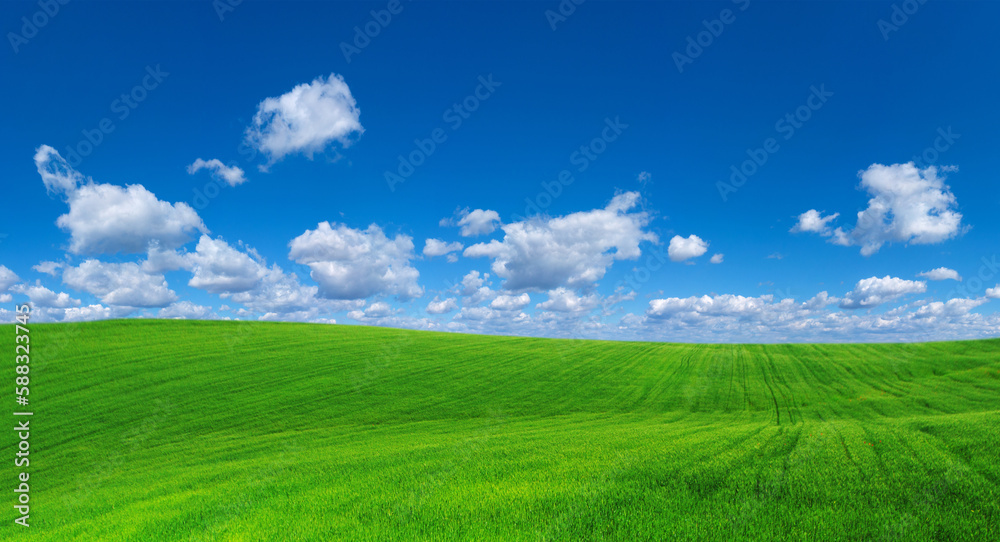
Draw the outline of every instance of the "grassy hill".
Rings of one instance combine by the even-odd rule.
[[[762,540],[1000,540],[1000,340],[892,345],[696,345],[558,340],[460,335],[361,327],[271,323],[130,320],[31,326],[32,486],[31,529],[13,525],[15,435],[10,431],[1,439],[7,512],[0,539],[30,540]],[[14,326],[0,326],[12,343]]]

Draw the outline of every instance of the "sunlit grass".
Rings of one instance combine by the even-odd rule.
[[[31,540],[996,540],[1000,497],[1000,341],[888,345],[699,345],[597,342],[457,335],[361,327],[294,324],[132,320],[32,326]],[[11,518],[0,530],[3,539],[27,539],[9,511]],[[7,436],[0,454],[12,459],[15,440]],[[17,470],[10,461],[3,476],[12,489]]]

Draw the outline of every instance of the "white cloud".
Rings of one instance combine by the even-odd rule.
[[[48,261],[44,261],[32,267],[32,269],[38,272],[54,276],[58,274],[59,270],[66,266],[65,264],[58,262]]]
[[[2,293],[4,294],[0,294],[0,303],[9,303],[13,300],[13,296],[11,294],[7,293]]]
[[[333,299],[362,299],[376,294],[395,295],[404,300],[420,296],[423,292],[417,281],[420,273],[409,264],[414,255],[412,238],[401,233],[392,239],[388,238],[378,226],[373,224],[365,230],[352,229],[344,225],[331,226],[330,222],[321,222],[315,230],[308,230],[290,242],[289,259],[311,267],[311,276],[319,285],[321,295]]]
[[[465,300],[462,304],[469,305],[474,305],[495,298],[498,294],[488,286],[489,274],[473,270],[464,276],[460,284],[455,286],[454,290],[458,292]]]
[[[504,311],[519,310],[530,304],[530,297],[526,292],[519,295],[509,295],[507,294],[499,295],[490,302],[490,308]]]
[[[81,301],[78,299],[71,298],[69,294],[64,292],[57,293],[39,284],[33,286],[29,286],[25,284],[19,284],[12,288],[11,291],[21,294],[27,295],[33,305],[42,308],[67,308],[81,305]]]
[[[356,310],[348,313],[348,317],[361,321],[386,318],[394,314],[395,312],[389,304],[381,301],[378,301],[371,304],[363,310]]]
[[[617,196],[604,208],[553,218],[535,218],[501,226],[505,234],[504,240],[472,245],[463,252],[466,257],[484,256],[494,259],[490,269],[498,276],[505,279],[505,288],[512,291],[535,290],[551,290],[559,287],[588,288],[602,278],[614,260],[633,259],[640,257],[639,244],[643,241],[657,241],[656,235],[643,229],[650,220],[646,212],[628,212],[638,203],[639,193],[629,192]]]
[[[290,91],[280,96],[267,98],[259,104],[251,125],[245,132],[246,142],[266,155],[271,165],[290,154],[301,152],[312,158],[314,153],[323,151],[331,142],[338,142],[343,148],[350,145],[352,136],[361,134],[364,130],[359,120],[360,112],[348,86],[340,75],[332,74],[328,78],[320,77],[310,83],[297,85]]]
[[[588,311],[596,307],[600,302],[600,298],[596,293],[580,296],[571,290],[564,288],[558,288],[548,292],[548,299],[545,301],[536,305],[536,308],[546,311],[562,312],[567,313],[578,313]]]
[[[497,310],[486,306],[478,307],[464,307],[454,318],[448,328],[454,331],[495,333],[504,334],[524,334],[533,327],[531,317],[522,311]]]
[[[47,145],[42,145],[35,150],[34,161],[38,172],[42,179],[48,193],[65,194],[76,190],[78,186],[90,181],[68,164],[55,149]]]
[[[152,242],[148,248],[146,260],[142,262],[142,269],[148,273],[161,273],[181,269],[190,269],[193,265],[188,254],[173,249],[167,250],[161,249],[158,242]]]
[[[723,263],[724,259],[724,254],[720,253],[718,253],[713,255],[710,259],[710,263],[715,264],[719,264]]]
[[[146,251],[151,242],[157,242],[165,248],[175,248],[188,242],[193,231],[207,232],[207,228],[192,208],[183,202],[172,205],[158,199],[141,185],[131,185],[125,188],[106,184],[102,185],[92,184],[81,187],[69,196],[70,213],[58,217],[57,225],[71,234],[70,251],[77,254],[92,253],[140,253]]]
[[[442,314],[456,310],[458,306],[455,298],[448,298],[440,301],[436,298],[428,304],[426,308],[426,311],[431,314]]]
[[[180,255],[184,268],[193,271],[188,285],[217,294],[222,298],[241,304],[244,308],[237,311],[238,315],[250,317],[255,314],[266,313],[258,319],[267,320],[310,321],[327,321],[331,319],[320,317],[320,311],[343,311],[363,306],[364,302],[335,301],[319,298],[317,286],[303,286],[294,272],[286,273],[276,264],[269,266],[256,250],[239,242],[239,250],[222,240],[202,236],[194,252]],[[231,310],[227,305],[223,305],[219,310]]]
[[[773,296],[768,295],[760,297],[746,297],[739,295],[724,294],[726,295],[710,296],[706,295],[699,297],[655,299],[650,301],[647,314],[657,318],[667,318],[689,316],[745,316],[760,313],[764,307],[773,303]]]
[[[211,307],[199,305],[193,303],[185,300],[173,304],[158,311],[158,318],[183,319],[206,319],[213,315]]]
[[[1000,283],[998,285],[992,288],[987,289],[985,293],[986,297],[992,299],[1000,299]]]
[[[797,303],[791,299],[776,301],[773,296],[749,297],[730,295],[652,300],[645,316],[625,314],[616,326],[604,330],[613,337],[678,341],[721,342],[859,342],[948,340],[995,336],[1000,322],[1000,314],[983,315],[970,312],[976,307],[985,303],[985,299],[952,299],[948,301],[906,305],[881,313],[828,310],[824,308],[838,301],[822,292],[805,303]]]
[[[199,158],[187,167],[187,172],[192,175],[202,169],[208,169],[215,178],[223,180],[231,186],[236,186],[246,181],[245,175],[243,170],[236,166],[227,166],[218,159],[204,160]]]
[[[675,262],[678,262],[693,258],[699,257],[707,252],[709,244],[696,235],[693,234],[686,238],[676,235],[671,239],[668,248],[668,254],[670,259]]]
[[[460,235],[466,237],[489,234],[493,232],[500,224],[500,218],[498,212],[491,210],[476,209],[470,212],[466,210],[462,212],[462,217],[458,220],[457,224],[460,228]]]
[[[36,165],[48,190],[65,194],[70,211],[57,219],[57,226],[71,233],[70,251],[77,254],[114,253],[142,253],[154,242],[165,248],[175,248],[189,241],[194,231],[208,232],[198,214],[187,204],[182,202],[174,204],[159,200],[143,186],[138,184],[123,187],[107,184],[96,184],[88,180],[82,185],[83,178],[51,147],[41,146],[35,157]]]
[[[317,286],[307,286],[300,284],[298,276],[294,273],[285,273],[277,264],[263,270],[264,274],[260,281],[251,289],[239,292],[225,292],[219,296],[241,304],[253,311],[274,313],[277,318],[286,318],[297,321],[313,320],[320,309],[331,311],[339,311],[359,306],[359,302],[346,302],[321,299],[317,297],[318,290]]]
[[[846,309],[872,308],[887,302],[893,301],[906,295],[917,293],[922,293],[926,291],[926,281],[914,281],[888,276],[882,278],[872,277],[860,280],[852,291],[846,294],[840,303],[840,307]]]
[[[802,307],[812,310],[822,309],[830,305],[838,303],[840,299],[836,297],[829,296],[828,292],[822,291],[817,294],[812,298],[804,303]]]
[[[918,244],[937,244],[962,233],[962,214],[957,211],[957,200],[934,165],[920,170],[912,163],[888,165],[874,164],[860,173],[861,185],[870,195],[867,208],[857,214],[857,222],[854,228],[848,231],[838,228],[833,231],[827,223],[838,217],[837,213],[824,217],[814,209],[802,214],[792,231],[814,232],[827,237],[832,244],[861,246],[861,254],[867,256],[875,253],[886,243],[896,242]],[[955,168],[942,168],[944,172]]]
[[[244,292],[255,287],[267,272],[266,267],[245,253],[235,249],[221,239],[212,239],[204,234],[199,240],[195,252],[186,256],[193,270],[193,275],[187,285],[213,293],[233,293]]]
[[[932,302],[919,308],[914,314],[915,318],[940,317],[959,317],[969,314],[971,310],[989,301],[984,298],[976,299],[954,298],[944,302]]]
[[[797,222],[790,232],[794,233],[807,232],[820,234],[825,236],[829,236],[833,235],[833,231],[829,224],[839,216],[839,213],[834,213],[825,217],[819,211],[812,209],[799,215]]]
[[[103,306],[99,304],[87,305],[89,306],[68,308],[63,311],[62,322],[89,321],[111,318],[114,314],[111,308]]]
[[[6,291],[15,284],[21,280],[12,270],[3,265],[0,265],[0,292]]]
[[[930,280],[938,281],[949,280],[961,281],[962,279],[957,271],[949,268],[940,267],[932,270],[919,273],[917,276],[924,277]]]
[[[448,243],[437,239],[430,238],[425,241],[425,245],[423,249],[423,254],[428,257],[433,257],[445,255],[457,251],[461,251],[464,247],[463,243],[457,242]]]
[[[107,263],[91,259],[75,267],[67,267],[63,273],[63,283],[76,290],[88,292],[98,297],[104,304],[131,307],[163,307],[177,300],[176,294],[169,289],[163,275],[145,273],[137,263]]]
[[[479,271],[473,270],[466,274],[463,278],[461,284],[463,288],[461,292],[462,296],[469,296],[474,294],[479,289],[484,286],[489,277],[488,273],[481,275]]]

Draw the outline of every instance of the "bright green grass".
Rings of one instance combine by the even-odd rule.
[[[360,327],[261,323],[127,320],[81,324],[31,325],[32,487],[31,530],[13,525],[14,432],[2,437],[4,517],[0,538],[32,540],[726,540],[1000,540],[1000,341],[888,345],[696,345],[600,342],[475,336]],[[5,403],[13,410],[13,355],[9,355]],[[13,326],[0,326],[12,343]]]

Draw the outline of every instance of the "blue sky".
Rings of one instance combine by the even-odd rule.
[[[0,230],[0,316],[13,320],[14,303],[33,301],[39,321],[124,317],[171,317],[296,320],[504,334],[691,341],[901,341],[995,336],[1000,322],[998,237],[1000,194],[993,170],[997,141],[996,72],[987,60],[1000,54],[1000,40],[991,27],[1000,7],[986,2],[581,2],[277,2],[3,3],[6,127],[0,149],[8,214]]]

